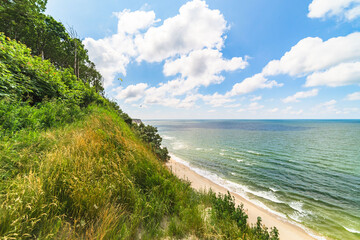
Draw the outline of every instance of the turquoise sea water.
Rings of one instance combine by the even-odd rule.
[[[159,120],[144,122],[157,127],[165,145],[176,160],[186,162],[197,172],[239,194],[259,205],[307,229],[317,233],[319,239],[328,239],[351,240],[360,239],[360,120],[219,120]]]

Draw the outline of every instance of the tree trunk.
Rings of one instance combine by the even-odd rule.
[[[75,39],[74,44],[75,42],[75,47],[74,62],[74,73],[77,77],[77,70],[76,72],[77,68],[76,69],[77,65],[77,44]]]
[[[79,59],[77,59],[77,77],[79,80]]]

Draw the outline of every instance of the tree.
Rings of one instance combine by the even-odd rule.
[[[74,28],[70,27],[68,32],[61,22],[56,21],[54,18],[43,13],[46,6],[47,0],[2,0],[3,4],[0,7],[0,32],[4,32],[6,36],[24,43],[32,49],[32,54],[39,56],[44,60],[50,60],[57,68],[72,68],[76,77],[94,88],[96,92],[103,93],[103,79],[101,75],[95,68],[95,64],[90,61],[87,51],[78,36]]]

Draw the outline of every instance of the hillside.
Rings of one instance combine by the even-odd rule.
[[[248,226],[246,215],[241,207],[235,207],[233,199],[230,195],[217,196],[213,193],[200,193],[193,190],[188,182],[180,180],[167,169],[164,164],[168,157],[166,149],[161,147],[161,139],[152,126],[139,126],[131,124],[131,118],[122,112],[117,105],[102,97],[93,86],[77,78],[72,69],[56,67],[49,61],[32,55],[31,50],[1,33],[0,38],[0,211],[0,239],[158,239],[181,238],[216,239],[278,239],[277,229],[268,232],[259,219],[257,226]]]

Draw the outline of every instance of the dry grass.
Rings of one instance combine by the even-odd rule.
[[[215,202],[218,206],[224,200],[215,197],[210,193],[198,193],[191,189],[189,183],[181,181],[171,174],[146,145],[141,141],[115,112],[103,108],[95,107],[87,118],[70,125],[35,134],[28,134],[19,142],[19,137],[12,142],[1,143],[0,153],[13,151],[12,160],[17,163],[13,176],[4,178],[0,186],[0,239],[180,239],[220,239],[235,235],[228,232],[241,233],[235,221],[228,215],[219,217],[214,212],[205,209],[214,209]],[[256,239],[249,229],[247,239]]]

